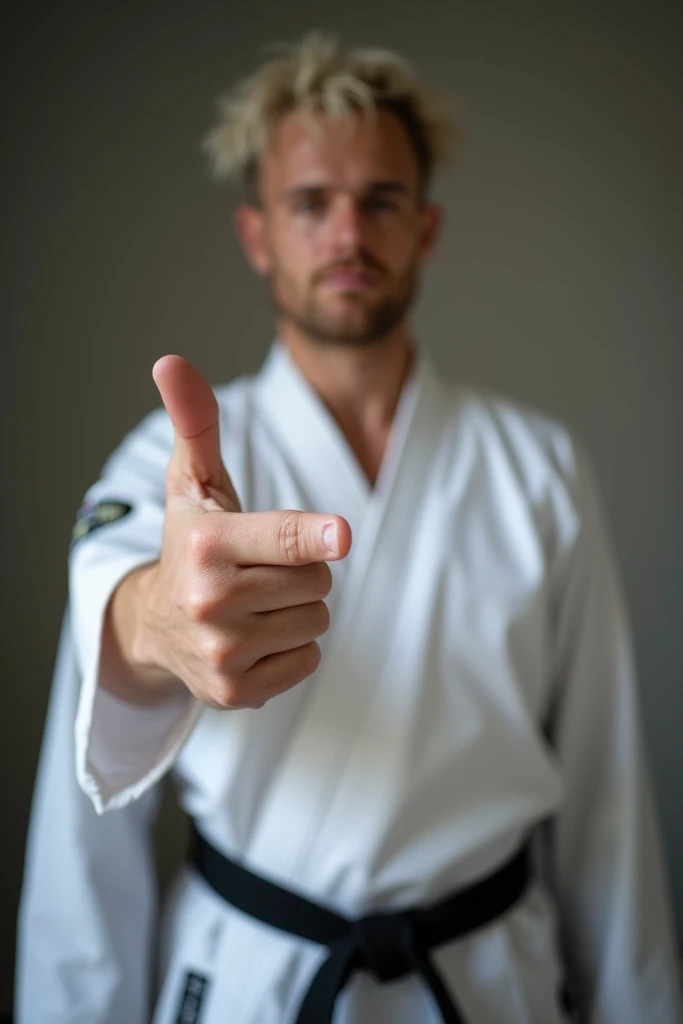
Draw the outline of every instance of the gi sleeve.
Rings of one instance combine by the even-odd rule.
[[[579,511],[579,530],[557,578],[554,629],[555,667],[555,701],[550,724],[550,738],[559,759],[566,786],[564,803],[551,828],[551,856],[565,949],[579,1007],[579,1019],[594,1024],[673,1024],[682,1020],[678,968],[662,850],[639,719],[633,654],[620,584],[591,469],[581,450],[575,452],[576,505]]]
[[[32,807],[18,924],[15,1012],[16,1024],[99,1024],[147,1024],[150,1015],[154,938],[156,933],[157,903],[152,844],[152,827],[158,804],[158,788],[150,789],[141,800],[115,815],[99,816],[77,784],[73,769],[73,726],[78,696],[79,680],[68,612],[63,625]]]
[[[98,812],[123,807],[140,796],[167,772],[190,734],[202,709],[189,691],[157,706],[138,706],[122,701],[102,687],[101,644],[105,612],[116,587],[130,571],[157,560],[161,549],[165,504],[165,474],[173,443],[171,424],[165,412],[159,409],[130,434],[106,464],[101,479],[88,491],[80,514],[69,564],[69,581],[73,639],[81,683],[75,728],[77,780]]]

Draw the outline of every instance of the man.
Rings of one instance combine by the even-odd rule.
[[[236,212],[237,233],[254,270],[269,278],[277,314],[277,340],[262,372],[216,391],[182,358],[167,355],[153,370],[164,404],[124,441],[83,503],[70,563],[71,595],[34,811],[22,915],[18,1021],[144,1022],[155,930],[148,834],[156,782],[172,768],[197,831],[193,856],[174,893],[165,920],[155,1024],[241,1022],[437,1022],[552,1024],[574,1018],[598,1024],[671,1024],[680,1019],[671,924],[636,711],[632,658],[614,567],[586,458],[563,427],[499,399],[441,383],[407,324],[419,274],[435,243],[440,213],[427,197],[430,174],[444,147],[444,123],[424,88],[400,59],[375,50],[344,54],[316,34],[236,88],[209,143],[217,170],[243,173],[252,199]],[[103,817],[98,817],[69,774],[69,736],[75,715],[77,782]]]

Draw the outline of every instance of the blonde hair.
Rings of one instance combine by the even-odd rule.
[[[379,108],[391,110],[401,121],[409,134],[419,162],[423,187],[428,183],[436,166],[452,155],[458,132],[445,100],[422,83],[407,60],[393,52],[377,49],[358,49],[343,53],[334,37],[315,30],[294,45],[278,44],[276,48],[284,52],[261,66],[250,76],[238,82],[228,95],[219,98],[220,121],[205,138],[203,145],[216,178],[240,178],[248,187],[254,185],[259,163],[266,151],[273,131],[283,116],[296,109],[314,125],[314,114],[321,112],[339,120],[360,112],[373,116]]]

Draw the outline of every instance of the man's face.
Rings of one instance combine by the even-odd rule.
[[[238,229],[254,267],[269,277],[273,296],[280,320],[292,323],[313,341],[325,344],[366,345],[382,339],[403,320],[416,292],[419,267],[432,247],[438,219],[436,208],[421,201],[418,161],[409,138],[400,121],[390,112],[380,111],[375,119],[361,116],[338,122],[320,114],[316,119],[321,131],[313,133],[296,112],[281,121],[260,170],[261,210],[243,207],[238,213]]]

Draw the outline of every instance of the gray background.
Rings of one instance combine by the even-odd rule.
[[[406,52],[430,81],[459,97],[468,134],[459,164],[437,187],[447,206],[447,229],[416,316],[417,330],[446,372],[495,387],[564,419],[583,437],[597,463],[621,560],[636,632],[643,708],[664,827],[679,925],[683,924],[683,831],[679,806],[682,777],[683,665],[683,493],[681,468],[683,356],[682,248],[681,19],[675,3],[418,3],[350,0],[321,21],[321,4],[297,0],[286,3],[54,3],[6,6],[3,52],[3,183],[0,198],[6,261],[2,278],[2,707],[1,768],[3,836],[0,881],[0,1012],[9,1009],[14,928],[29,803],[65,589],[65,554],[75,509],[109,451],[157,400],[149,372],[154,359],[168,350],[187,354],[215,383],[258,366],[272,337],[268,295],[246,268],[231,232],[231,190],[211,184],[198,151],[198,139],[213,120],[213,96],[255,65],[264,42],[296,38],[312,25],[334,29],[349,43],[384,45]],[[164,870],[178,852],[179,823],[171,814],[164,819]]]

